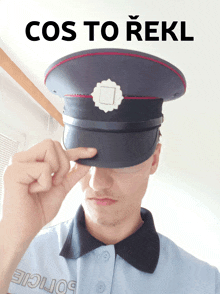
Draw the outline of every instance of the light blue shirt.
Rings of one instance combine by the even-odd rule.
[[[8,292],[14,294],[50,293],[59,294],[70,294],[74,293],[81,294],[90,293],[117,294],[145,293],[152,294],[220,294],[220,274],[217,269],[204,262],[197,259],[174,244],[171,240],[160,234],[156,233],[151,214],[148,210],[142,208],[141,213],[144,223],[142,227],[131,236],[115,245],[106,245],[92,237],[85,229],[83,210],[81,206],[76,215],[75,219],[67,221],[53,227],[42,230],[32,242],[18,266],[13,276]]]

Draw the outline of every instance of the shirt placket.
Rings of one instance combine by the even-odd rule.
[[[106,246],[102,246],[94,250],[85,256],[80,259],[80,270],[77,281],[77,289],[76,294],[88,294],[92,293],[103,294],[110,294],[111,292],[113,276],[115,263],[115,250],[114,245],[108,245]]]

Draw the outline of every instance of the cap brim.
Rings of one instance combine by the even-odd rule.
[[[70,149],[80,147],[95,147],[98,151],[95,157],[87,159],[81,159],[77,161],[82,164],[92,166],[107,168],[122,168],[136,165],[148,159],[155,151],[159,136],[159,129],[155,128],[150,130],[138,132],[100,132],[87,130],[66,124],[64,130],[63,144],[66,149]]]

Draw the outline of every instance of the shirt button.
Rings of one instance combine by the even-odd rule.
[[[102,259],[105,263],[106,262],[109,260],[110,256],[109,252],[108,251],[104,251],[102,254]]]
[[[104,282],[100,281],[100,283],[99,281],[96,287],[96,292],[99,293],[103,293],[105,291],[106,287]]]

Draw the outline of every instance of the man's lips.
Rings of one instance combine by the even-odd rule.
[[[90,198],[90,200],[93,200],[97,205],[104,206],[111,205],[117,202],[118,201],[110,198]]]

